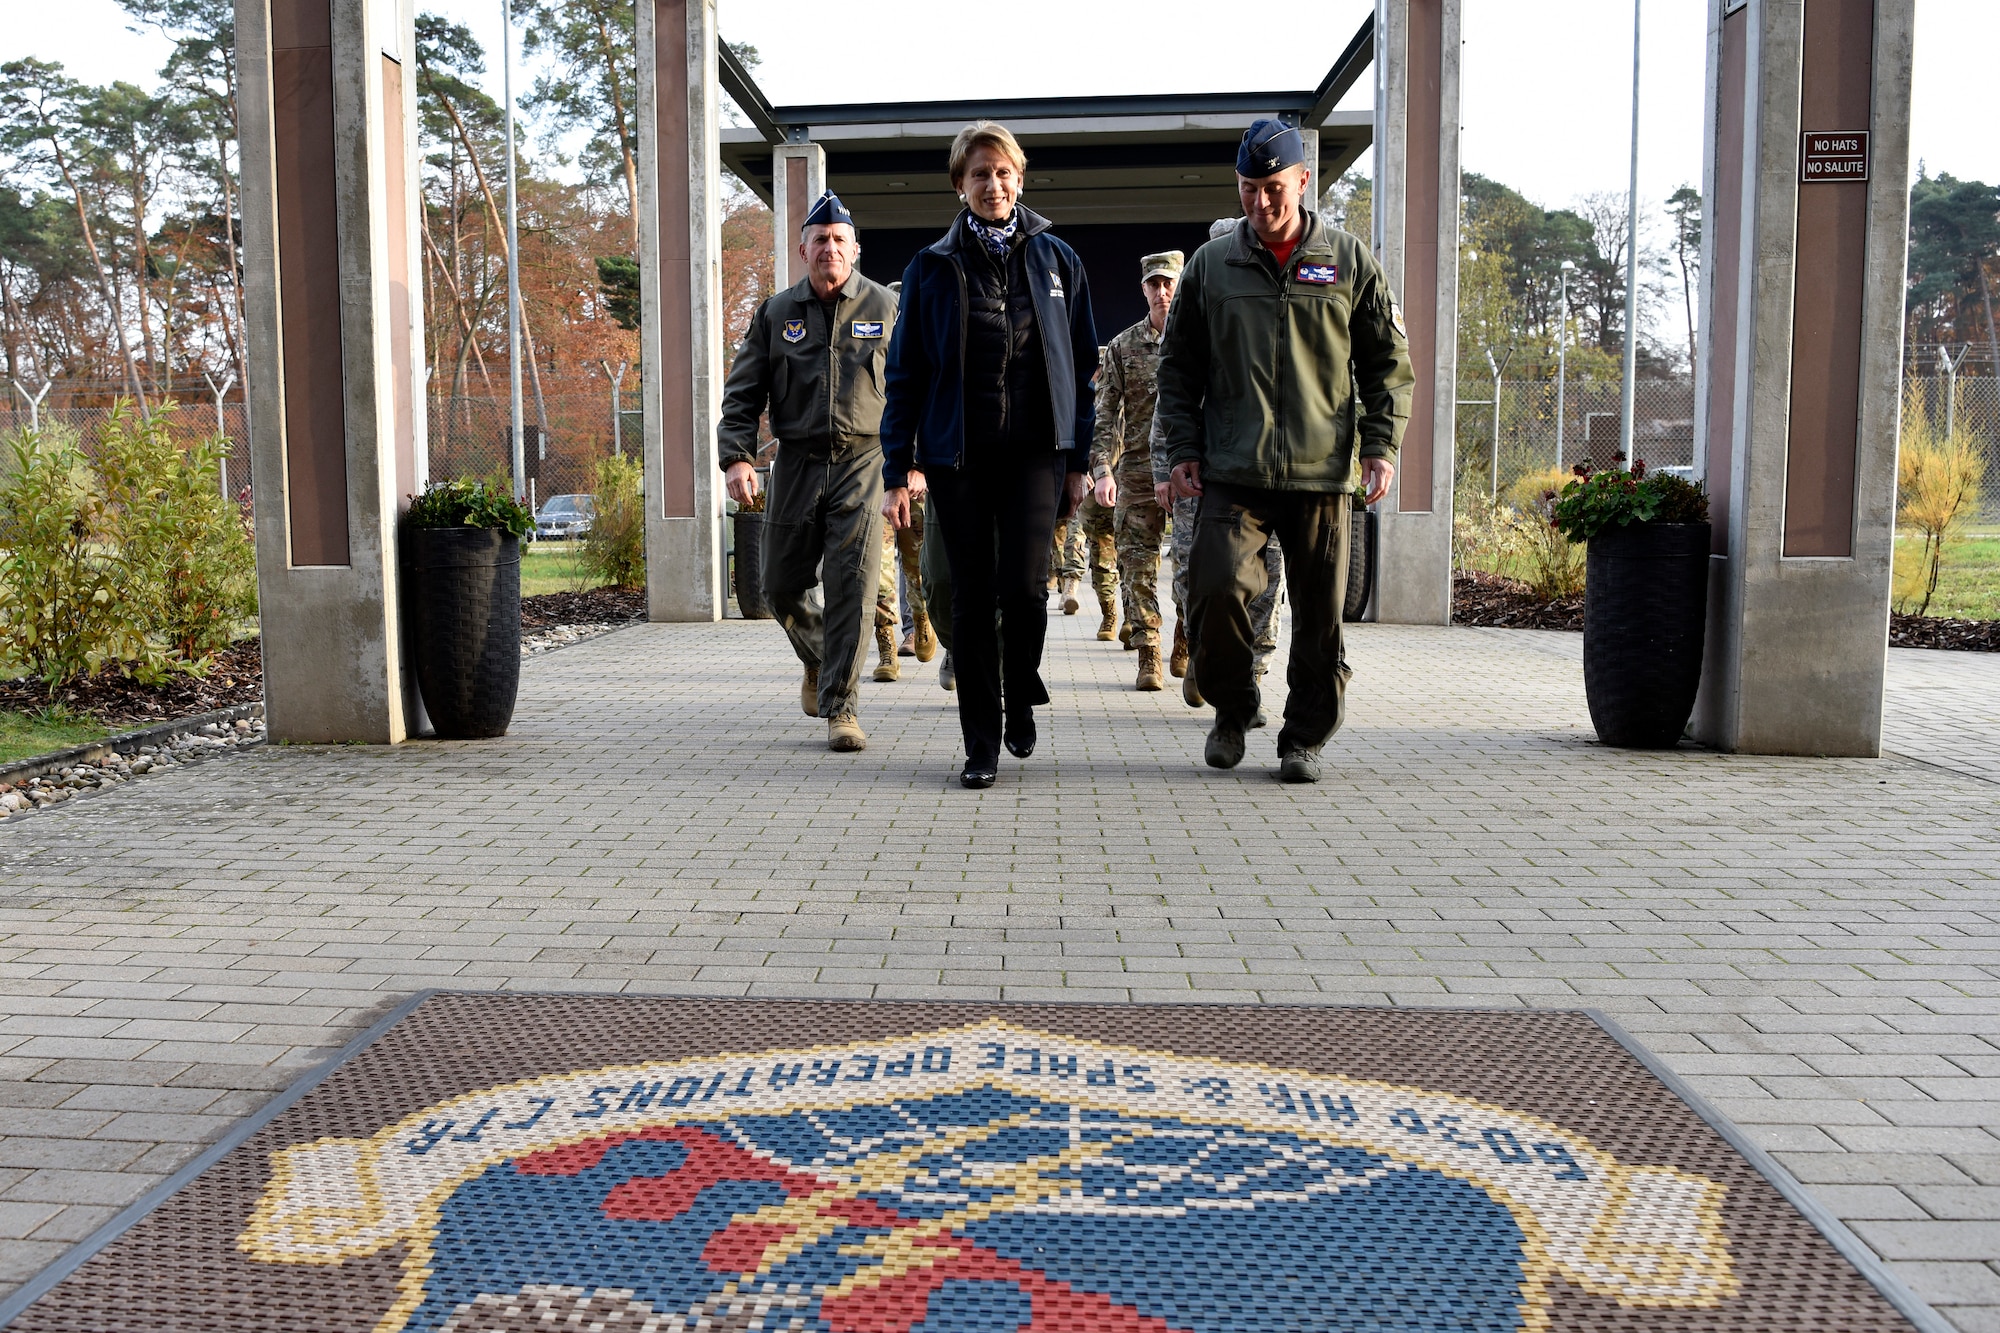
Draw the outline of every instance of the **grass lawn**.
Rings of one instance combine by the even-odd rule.
[[[580,559],[581,542],[544,541],[523,545],[521,594],[525,597],[560,592],[586,591],[599,585],[597,580],[584,572]]]
[[[1966,539],[1946,547],[1937,591],[1928,610],[1929,615],[1975,619],[2000,619],[2000,529],[1987,528],[1974,531]],[[1896,557],[1899,570],[1914,567],[1919,558],[1919,543],[1915,538],[1898,534]]]
[[[108,729],[90,720],[47,721],[32,715],[0,710],[0,763],[10,762],[72,747],[99,739],[109,734]]]

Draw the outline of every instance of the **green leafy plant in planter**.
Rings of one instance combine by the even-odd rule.
[[[1669,473],[1649,472],[1644,459],[1636,461],[1631,472],[1616,470],[1593,471],[1586,462],[1576,465],[1575,478],[1564,485],[1551,513],[1555,526],[1573,542],[1585,542],[1608,529],[1638,523],[1688,524],[1708,522],[1708,500],[1703,486]]]
[[[504,735],[518,694],[520,651],[520,538],[533,529],[533,514],[498,483],[462,479],[436,484],[411,500],[405,546],[417,679],[427,714],[440,738],[467,739]]]
[[[1584,661],[1586,694],[1596,732],[1605,744],[1626,748],[1672,748],[1684,734],[1698,692],[1705,634],[1710,535],[1707,495],[1700,485],[1671,474],[1650,472],[1641,459],[1629,471],[1594,472],[1581,464],[1552,509],[1552,521],[1568,539],[1587,542]]]
[[[462,527],[499,530],[517,537],[525,536],[533,529],[534,517],[531,510],[496,483],[484,480],[460,479],[433,485],[420,495],[413,497],[408,518],[413,527],[427,529]]]

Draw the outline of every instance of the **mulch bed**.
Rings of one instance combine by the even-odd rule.
[[[1579,631],[1583,630],[1583,595],[1543,602],[1536,599],[1522,582],[1485,572],[1460,573],[1454,577],[1453,623],[1472,626]],[[1967,651],[2000,652],[2000,620],[1976,620],[1896,614],[1891,617],[1889,644],[1894,647]]]
[[[522,598],[522,625],[524,633],[538,632],[557,626],[643,620],[646,613],[645,589],[605,587],[582,592],[561,592]]]
[[[2000,652],[2000,620],[1979,620],[1895,614],[1891,616],[1890,645],[1897,647],[1969,651]]]
[[[32,712],[58,705],[79,716],[89,715],[109,728],[129,728],[258,701],[263,698],[260,639],[254,636],[237,642],[218,655],[212,669],[204,678],[176,675],[158,685],[146,685],[111,672],[75,682],[53,693],[38,679],[26,678],[0,682],[0,708],[20,712]]]
[[[1484,627],[1573,631],[1583,630],[1584,597],[1580,594],[1547,602],[1537,600],[1521,581],[1479,571],[1454,576],[1452,623]]]
[[[175,676],[160,685],[145,685],[110,672],[74,683],[51,694],[46,685],[32,677],[0,682],[0,709],[30,713],[59,704],[75,715],[92,717],[111,728],[134,727],[262,700],[263,693],[260,639],[254,636],[237,642],[218,655],[211,671],[204,677]],[[523,633],[534,633],[560,625],[619,622],[645,618],[644,589],[603,588],[584,592],[563,592],[522,599]]]

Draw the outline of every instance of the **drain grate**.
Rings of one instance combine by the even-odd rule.
[[[1905,1330],[1934,1323],[1760,1154],[1735,1142],[1597,1017],[1581,1012],[769,1001],[442,993],[423,996],[314,1084],[41,1290],[8,1326],[18,1330],[435,1330],[452,1333],[563,1329],[983,1333],[993,1330],[1232,1333],[1248,1330]]]

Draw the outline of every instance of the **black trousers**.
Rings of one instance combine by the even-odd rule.
[[[997,762],[1002,736],[1003,708],[1018,709],[1050,701],[1040,671],[1046,633],[1048,558],[1064,484],[1067,456],[1050,449],[960,468],[935,468],[927,472],[931,510],[942,520],[932,536],[941,535],[950,572],[951,646],[961,724],[968,762]]]
[[[1342,634],[1352,501],[1349,495],[1251,489],[1208,481],[1200,501],[1190,566],[1188,600],[1192,673],[1219,718],[1247,726],[1261,702],[1254,669],[1256,645],[1249,607],[1269,582],[1262,549],[1273,535],[1281,545],[1293,616],[1285,723],[1276,742],[1281,755],[1295,749],[1318,750],[1344,721],[1344,688],[1352,672],[1345,661]]]

